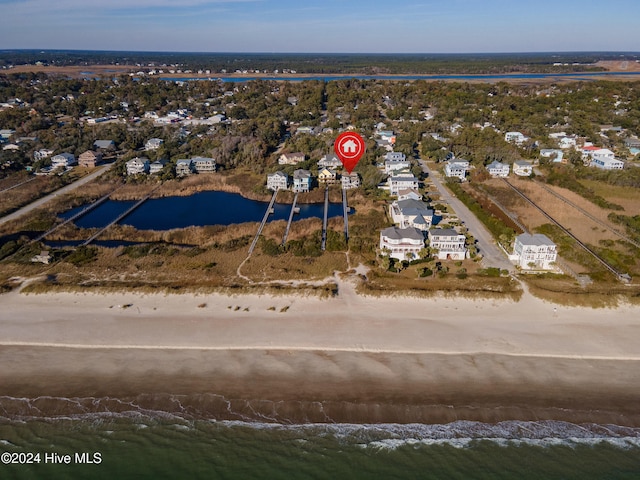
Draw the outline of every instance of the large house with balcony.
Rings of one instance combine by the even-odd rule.
[[[305,193],[311,191],[312,177],[311,172],[307,170],[302,169],[298,169],[293,172],[293,180],[292,191],[301,193]]]
[[[430,247],[437,250],[436,257],[441,260],[463,260],[467,257],[468,251],[465,245],[466,243],[466,237],[458,232],[454,229],[433,229],[429,231],[429,241]]]
[[[379,246],[382,252],[388,252],[389,256],[401,260],[410,260],[418,258],[419,253],[424,247],[424,236],[420,231],[412,227],[404,228],[390,227],[380,232],[380,242]]]
[[[133,159],[126,162],[126,167],[127,175],[145,174],[149,172],[149,159],[142,157],[137,157]]]
[[[267,183],[266,188],[273,191],[282,190],[286,190],[288,187],[288,180],[289,182],[288,176],[285,172],[278,171],[267,175]]]
[[[553,270],[557,257],[556,245],[546,236],[542,234],[534,234],[524,233],[516,237],[514,245],[514,253],[509,258],[516,263],[516,265],[525,270]]]
[[[409,173],[410,174],[405,174],[394,176],[389,177],[387,181],[389,189],[390,194],[396,196],[398,195],[399,191],[408,189],[412,189],[417,190],[419,185],[419,181],[414,175]]]
[[[448,161],[445,166],[445,175],[448,177],[454,177],[462,179],[460,180],[465,180],[468,170],[469,172],[470,165],[469,161],[462,159],[455,159],[455,158]]]

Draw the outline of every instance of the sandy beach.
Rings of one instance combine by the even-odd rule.
[[[125,398],[159,409],[169,396],[186,396],[200,414],[235,419],[247,413],[278,421],[427,422],[462,420],[557,419],[640,426],[640,308],[627,306],[611,309],[568,308],[541,301],[525,293],[520,302],[458,299],[378,298],[359,296],[345,282],[337,298],[325,299],[297,296],[158,295],[71,293],[28,295],[15,292],[0,296],[0,392],[5,410],[24,412],[25,406],[13,403],[14,397],[39,398],[38,412],[71,408],[57,403],[44,407],[42,398],[92,398],[94,403],[80,408],[103,408],[95,398]]]

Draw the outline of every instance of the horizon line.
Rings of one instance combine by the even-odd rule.
[[[593,54],[640,55],[640,50],[635,51],[629,50],[575,50],[539,51],[501,51],[463,52],[306,52],[284,51],[199,51],[177,50],[129,50],[107,49],[79,49],[57,48],[0,48],[0,52],[40,52],[44,53],[65,52],[123,53],[171,54],[236,55],[240,54],[249,55],[378,55],[382,56],[399,55],[510,55],[522,55],[545,54],[549,55],[570,54]]]

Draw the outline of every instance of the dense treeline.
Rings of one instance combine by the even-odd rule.
[[[35,149],[46,148],[78,154],[90,149],[96,139],[112,139],[124,160],[139,154],[148,138],[157,137],[165,141],[158,151],[143,153],[152,160],[163,158],[173,160],[199,155],[215,157],[222,168],[247,167],[259,173],[278,169],[276,152],[304,152],[310,160],[306,167],[312,168],[321,156],[331,151],[332,142],[340,128],[355,127],[367,137],[367,151],[358,168],[367,188],[373,189],[381,179],[376,166],[385,152],[373,139],[373,131],[381,123],[398,134],[395,149],[411,156],[417,153],[441,161],[450,151],[480,167],[496,160],[510,163],[521,158],[539,158],[539,149],[555,147],[555,142],[548,137],[551,132],[574,133],[595,144],[614,149],[619,156],[632,158],[624,144],[624,135],[601,129],[601,124],[624,128],[627,136],[640,134],[640,89],[635,82],[583,82],[545,85],[481,84],[417,81],[413,82],[349,79],[329,81],[280,82],[263,80],[240,83],[201,81],[179,83],[150,78],[137,80],[128,76],[88,80],[56,78],[34,73],[0,75],[0,102],[18,98],[22,103],[0,111],[0,129],[16,130],[15,137],[37,137],[35,141],[21,145],[20,151],[0,151],[1,163],[17,170],[30,163]],[[567,153],[576,178],[593,178],[616,185],[639,186],[638,172],[630,170],[606,173],[582,167],[579,152]],[[229,122],[212,125],[155,125],[144,113],[153,112],[160,116],[183,109],[194,119],[207,118],[217,113],[225,114]],[[506,142],[503,135],[508,131],[520,131],[531,139],[519,147]],[[91,125],[82,118],[111,116],[114,121]],[[295,134],[303,126],[315,128],[314,134]]]
[[[516,72],[555,72],[599,70],[591,64],[601,60],[637,60],[638,54],[628,53],[496,54],[275,54],[172,53],[80,51],[5,50],[0,52],[0,66],[42,63],[46,65],[57,65],[61,66],[78,65],[86,66],[100,64],[143,66],[177,65],[189,69],[208,69],[216,72],[252,69],[273,71],[287,69],[300,73],[399,74],[423,73],[446,74],[454,73],[481,74],[494,74]]]

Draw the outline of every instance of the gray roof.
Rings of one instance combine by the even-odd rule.
[[[270,177],[281,177],[288,178],[288,175],[285,173],[281,171],[276,171],[276,172],[268,174],[267,176]]]
[[[93,145],[97,148],[102,149],[108,149],[114,147],[114,143],[113,140],[96,140]]]
[[[381,235],[391,239],[400,240],[406,238],[424,241],[424,236],[420,231],[413,227],[404,228],[390,227],[381,231]]]
[[[421,217],[424,221],[424,217],[428,217],[432,218],[434,214],[434,211],[428,208],[427,204],[421,201],[413,199],[406,199],[397,202],[398,208],[403,215]]]
[[[459,234],[455,229],[433,229],[429,231],[429,235],[433,237],[434,236],[439,236],[456,237],[461,234]]]
[[[293,175],[294,179],[304,179],[311,178],[311,172],[307,170],[302,169],[298,169],[293,172]]]
[[[517,240],[524,245],[529,245],[544,246],[542,245],[551,246],[555,246],[555,243],[549,239],[546,235],[542,234],[535,234],[523,233],[517,237]]]

